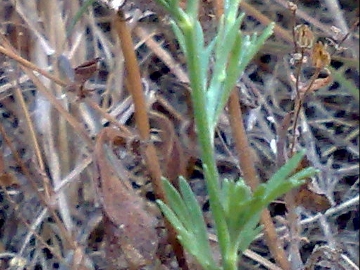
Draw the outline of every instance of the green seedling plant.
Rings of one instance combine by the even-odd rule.
[[[273,200],[294,188],[304,183],[304,179],[313,176],[317,171],[313,168],[306,168],[295,174],[292,174],[304,155],[304,150],[297,153],[265,183],[260,185],[253,192],[241,178],[237,181],[225,180],[220,184],[216,164],[214,146],[214,132],[217,122],[236,83],[253,57],[272,33],[273,24],[269,25],[261,35],[245,35],[240,32],[240,25],[244,16],[237,11],[240,0],[224,0],[224,14],[219,20],[217,32],[209,42],[205,44],[204,32],[198,19],[199,0],[188,0],[186,9],[181,8],[178,0],[157,0],[167,11],[171,17],[173,30],[185,56],[192,91],[191,95],[194,111],[194,115],[206,184],[209,196],[210,206],[216,229],[220,253],[222,257],[221,265],[217,265],[211,251],[206,228],[202,213],[195,196],[185,179],[180,176],[179,183],[179,192],[168,180],[164,179],[165,192],[168,199],[168,205],[158,199],[158,204],[164,214],[177,231],[179,240],[184,247],[197,261],[205,269],[220,269],[233,270],[237,269],[238,261],[241,255],[247,248],[261,229],[259,225],[260,213]]]

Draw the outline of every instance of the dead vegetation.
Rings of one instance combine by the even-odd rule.
[[[1,22],[0,51],[0,185],[0,269],[143,269],[179,269],[178,262],[187,261],[182,268],[198,269],[196,265],[179,247],[169,225],[165,224],[154,202],[155,198],[163,198],[160,182],[161,174],[175,183],[179,175],[186,176],[201,203],[209,229],[209,237],[216,246],[196,140],[184,60],[169,28],[166,17],[151,2],[141,1],[126,4],[125,23],[130,29],[138,63],[127,66],[124,40],[119,41],[120,26],[114,19],[114,14],[106,7],[96,2],[74,23],[83,1],[28,1],[3,0],[0,9]],[[359,110],[358,4],[351,1],[299,1],[296,13],[283,0],[243,1],[239,8],[247,14],[241,30],[249,33],[262,30],[271,20],[277,24],[273,38],[267,42],[239,81],[238,88],[247,134],[252,147],[250,154],[262,181],[266,181],[286,157],[285,151],[306,148],[308,163],[320,170],[318,177],[305,187],[285,198],[290,214],[286,214],[283,200],[275,202],[269,207],[281,242],[287,254],[297,258],[305,269],[359,269],[359,197],[358,193],[359,177]],[[231,120],[225,112],[220,119],[215,140],[219,172],[222,178],[234,179],[242,175],[230,127]],[[263,236],[259,235],[244,256],[240,269],[278,269]],[[211,35],[212,10],[206,1],[201,19]],[[129,93],[136,86],[144,92],[143,96],[132,99]],[[142,79],[136,79],[133,66],[138,64]],[[140,116],[138,108],[146,108],[149,116]],[[292,110],[297,117],[286,120]],[[149,117],[149,125],[142,120]],[[158,16],[148,11],[160,12]],[[319,44],[329,44],[326,49]]]

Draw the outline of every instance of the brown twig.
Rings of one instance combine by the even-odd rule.
[[[154,192],[157,198],[165,202],[167,202],[161,178],[162,178],[162,173],[156,151],[150,139],[150,129],[149,120],[146,107],[147,108],[141,82],[141,77],[138,64],[133,45],[131,34],[128,28],[123,14],[120,9],[114,19],[114,25],[120,41],[122,51],[124,56],[127,73],[127,78],[131,87],[128,89],[132,97],[135,109],[134,115],[138,131],[141,138],[145,143],[146,141],[144,152],[144,157],[151,176]],[[170,243],[171,243],[179,265],[182,269],[189,270],[185,257],[183,248],[177,239],[177,235],[175,230],[167,220],[165,220],[165,225],[168,231]]]
[[[304,25],[299,25],[294,28],[293,34],[294,50],[296,54],[300,50],[300,59],[297,63],[297,68],[295,78],[296,97],[294,104],[294,116],[292,128],[292,141],[290,147],[289,156],[292,157],[295,151],[296,139],[297,139],[296,130],[298,123],[299,116],[304,100],[309,92],[314,91],[313,87],[322,68],[323,68],[330,63],[330,57],[322,43],[313,44],[314,40],[314,35],[308,26]],[[290,241],[290,245],[289,249],[291,257],[292,257],[291,264],[292,269],[302,269],[304,266],[301,258],[300,249],[300,231],[301,229],[298,215],[296,212],[296,205],[295,200],[296,192],[292,190],[286,194],[284,198],[287,210],[288,211],[287,218],[289,226]],[[313,50],[311,57],[313,64],[316,68],[316,69],[312,77],[310,78],[309,83],[306,87],[302,86],[300,90],[300,76],[303,65],[303,60],[305,57],[305,52],[308,48]],[[292,13],[294,23],[295,25],[296,7]],[[281,166],[284,164],[279,164],[277,165]]]
[[[295,148],[296,140],[296,135],[295,133],[299,116],[302,106],[303,102],[309,91],[313,85],[316,79],[320,73],[320,69],[317,69],[312,77],[311,76],[310,82],[304,94],[300,96],[299,91],[297,87],[297,97],[295,101],[294,110],[294,119],[292,129],[293,134],[292,135],[292,141],[290,151],[290,156],[292,156],[294,152]],[[298,83],[299,78],[297,78],[296,84],[299,85],[299,81]]]

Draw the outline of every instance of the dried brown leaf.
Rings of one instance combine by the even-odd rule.
[[[170,180],[175,186],[180,175],[186,177],[186,172],[187,164],[183,150],[179,139],[175,132],[174,127],[171,121],[163,114],[156,112],[152,111],[150,114],[151,126],[156,128],[159,131],[158,134],[160,138],[159,142],[155,144],[158,153],[163,162],[162,163],[162,169],[164,176]]]
[[[87,61],[82,64],[78,66],[74,69],[75,76],[74,77],[74,81],[77,83],[83,84],[84,83],[98,70],[98,62],[100,61],[100,57]]]
[[[5,167],[6,168],[3,155],[0,152],[0,186],[4,188],[19,184],[17,180],[13,174],[6,171]]]
[[[324,194],[316,193],[314,189],[311,188],[311,185],[312,184],[308,183],[301,186],[301,187],[297,189],[295,199],[295,204],[299,206],[301,206],[308,210],[315,212],[322,212],[322,213],[328,210],[331,206],[331,204],[329,200]]]
[[[324,212],[330,208],[331,204],[329,200],[325,195],[311,187],[311,181],[309,178],[306,183],[295,190],[295,196],[294,201],[297,206],[301,206],[308,210],[316,212]],[[298,167],[295,172],[297,172],[305,168],[310,166],[310,163],[306,156],[302,160]]]
[[[319,89],[328,85],[329,85],[332,80],[332,77],[329,71],[329,76],[328,76],[324,78],[320,78],[316,79],[309,89],[307,90],[307,87],[303,89],[300,89],[300,93],[306,91],[308,92],[306,93],[311,93]]]
[[[0,175],[0,186],[5,188],[8,187],[16,185],[20,184],[19,183],[13,174],[5,172],[1,174]]]
[[[106,235],[108,241],[107,250],[107,258],[113,267],[120,267],[120,263],[119,259],[121,254],[124,256],[129,266],[135,269],[151,263],[154,259],[158,243],[158,237],[155,229],[156,219],[151,213],[145,210],[145,205],[142,199],[134,191],[128,181],[128,173],[120,160],[113,161],[111,149],[106,146],[113,142],[117,136],[123,137],[121,132],[110,128],[106,128],[100,133],[96,143],[95,150],[96,178],[94,179],[99,199],[102,205],[105,225]],[[114,168],[113,162],[117,162]]]
[[[70,80],[66,88],[68,92],[72,92],[76,94],[78,98],[82,99],[90,95],[93,90],[85,88],[84,85],[87,80],[91,78],[91,77],[98,69],[98,63],[101,59],[98,57],[83,63],[75,68],[71,71],[70,72],[74,76],[73,78],[69,78]],[[63,59],[65,59],[66,58],[62,58],[62,61],[68,61]]]
[[[312,55],[312,62],[315,67],[321,69],[327,67],[330,63],[331,62],[331,58],[330,54],[327,50],[327,46],[325,43],[325,45],[320,41],[319,41],[314,45]]]
[[[304,95],[307,95],[317,90],[330,84],[333,78],[330,71],[328,69],[324,69],[327,73],[329,75],[324,78],[318,78],[314,80],[314,82],[303,83],[299,83],[299,91],[300,99],[304,98]],[[290,79],[295,85],[296,81],[296,78],[294,74],[292,74],[290,75]],[[309,86],[310,84],[310,88]]]

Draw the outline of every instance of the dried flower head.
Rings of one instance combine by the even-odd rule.
[[[302,24],[301,25],[297,25],[294,30],[295,30],[295,41],[297,45],[301,48],[305,48],[309,49],[313,46],[314,36],[313,32],[311,30],[308,25]]]
[[[327,47],[326,43],[325,45],[320,41],[319,41],[314,45],[312,55],[312,62],[315,67],[321,69],[329,65],[331,60],[331,57],[328,51],[327,52]]]

